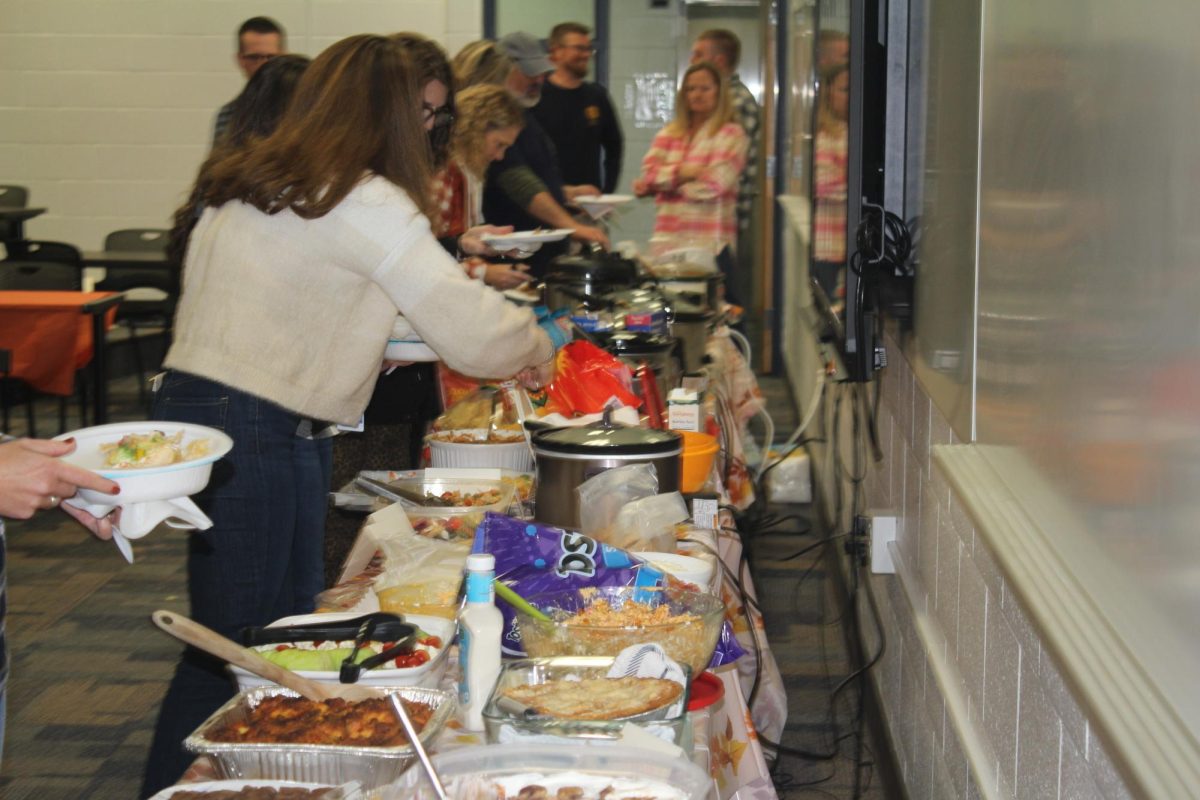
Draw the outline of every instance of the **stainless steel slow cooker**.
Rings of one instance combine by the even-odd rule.
[[[547,524],[574,530],[580,527],[579,499],[576,488],[588,479],[608,469],[640,463],[651,463],[656,469],[660,494],[679,490],[682,437],[674,431],[620,426],[609,422],[606,415],[605,420],[592,426],[560,428],[537,431],[532,437],[537,473],[536,519]]]
[[[638,279],[637,263],[614,253],[593,252],[576,255],[559,257],[553,260],[544,279],[546,305],[551,311],[563,308],[574,308],[582,302],[596,301],[600,303],[603,296],[615,291],[632,287]]]

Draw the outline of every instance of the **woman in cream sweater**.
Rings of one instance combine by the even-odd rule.
[[[169,370],[155,399],[155,418],[198,423],[224,429],[236,442],[230,455],[215,465],[209,487],[197,500],[215,525],[191,537],[187,564],[192,618],[232,638],[242,628],[313,610],[313,596],[323,588],[322,537],[330,475],[330,441],[322,434],[331,422],[355,426],[369,400],[393,324],[400,313],[451,368],[477,377],[502,377],[520,373],[538,384],[549,377],[554,349],[531,315],[465,274],[433,237],[426,217],[431,155],[421,113],[424,102],[410,58],[402,45],[383,36],[360,35],[335,43],[314,60],[301,80],[292,103],[274,134],[209,166],[201,179],[205,209],[188,242],[173,343],[164,362]],[[161,709],[152,759],[160,764],[157,778],[148,775],[146,792],[176,780],[188,762],[178,743],[234,691],[220,665],[189,651],[179,665]]]

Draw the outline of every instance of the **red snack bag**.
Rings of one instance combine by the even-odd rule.
[[[585,340],[576,340],[565,345],[558,352],[557,374],[554,380],[547,388],[547,409],[569,416],[602,412],[608,401],[614,397],[623,405],[637,407],[640,401],[631,389],[632,379],[629,368],[613,355]]]

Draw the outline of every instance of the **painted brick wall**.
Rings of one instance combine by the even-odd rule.
[[[246,17],[261,14],[276,18],[288,29],[290,50],[312,56],[347,34],[414,30],[441,41],[450,53],[482,35],[482,0],[266,0],[251,4],[226,0],[0,0],[0,184],[21,184],[31,189],[30,205],[48,207],[48,213],[26,224],[29,237],[71,242],[84,249],[99,248],[107,231],[128,227],[165,227],[207,152],[215,111],[239,92],[244,82],[233,61],[235,30]]]
[[[869,471],[865,485],[868,507],[892,510],[900,516],[897,575],[873,577],[888,644],[885,655],[874,676],[911,800],[990,797],[1083,800],[1120,800],[1130,796],[1090,726],[1000,574],[988,550],[930,456],[930,445],[959,443],[945,419],[913,376],[905,357],[895,357],[883,374],[879,430],[884,459]],[[894,341],[888,341],[892,353],[902,352]]]

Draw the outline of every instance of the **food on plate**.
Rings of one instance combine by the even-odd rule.
[[[149,433],[137,434],[126,434],[118,442],[101,444],[101,451],[106,454],[105,466],[121,469],[165,466],[176,463],[201,458],[209,454],[211,447],[208,439],[196,439],[183,446],[182,441],[184,432],[180,431],[170,437],[161,431],[153,431]]]
[[[249,712],[246,719],[231,721],[208,734],[208,739],[218,742],[313,744],[326,745],[391,747],[407,745],[409,741],[388,699],[376,698],[353,702],[338,698],[322,701],[314,701],[303,698],[276,695],[265,698]],[[416,730],[420,731],[430,719],[434,710],[430,705],[401,699]]]
[[[275,664],[294,671],[322,671],[337,672],[344,661],[353,651],[353,641],[320,641],[262,645],[252,649],[260,655]],[[416,644],[379,667],[381,669],[400,669],[420,666],[434,659],[443,646],[441,638],[419,630]],[[367,642],[355,657],[356,664],[394,647],[396,642]]]
[[[332,795],[338,788],[330,787],[318,789],[309,789],[298,787],[256,787],[247,785],[239,789],[226,789],[197,791],[183,790],[173,792],[170,796],[170,800],[321,800]]]
[[[532,708],[541,714],[564,719],[609,720],[638,715],[660,708],[676,700],[682,693],[683,687],[674,681],[660,678],[621,677],[617,678],[590,678],[579,680],[558,680],[536,685],[516,686],[503,690],[501,694]]]
[[[587,774],[575,771],[566,771],[558,773],[521,773],[482,780],[474,777],[454,779],[447,787],[452,798],[479,800],[686,800],[688,794],[663,782],[651,779]]]

